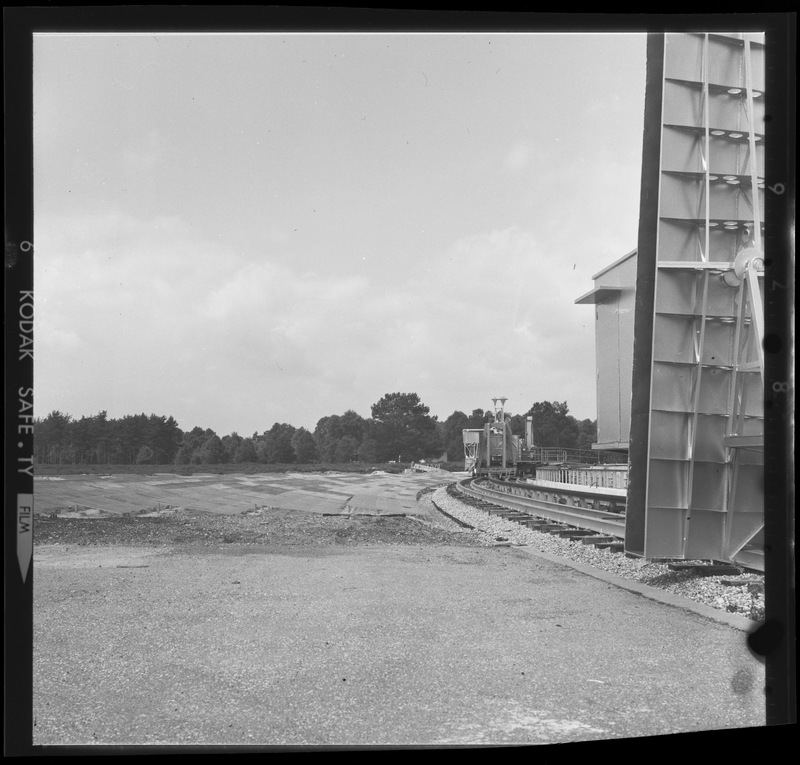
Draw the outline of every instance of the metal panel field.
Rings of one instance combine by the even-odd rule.
[[[379,514],[412,513],[417,512],[416,495],[421,489],[443,482],[441,475],[422,473],[391,475],[382,473],[362,474],[284,474],[246,475],[144,476],[140,475],[37,477],[35,481],[35,512],[40,515],[58,515],[137,514],[159,508],[188,508],[212,513],[234,514],[267,506],[317,513],[341,512]]]

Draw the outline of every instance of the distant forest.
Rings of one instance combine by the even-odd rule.
[[[184,432],[173,417],[153,414],[127,415],[118,419],[109,419],[105,411],[78,419],[57,411],[34,420],[34,460],[37,465],[169,465],[248,463],[293,464],[367,462],[409,462],[425,459],[458,462],[463,459],[462,428],[480,428],[495,416],[491,410],[475,409],[469,414],[455,410],[443,423],[431,415],[416,393],[388,393],[371,407],[371,417],[364,418],[352,410],[320,418],[313,432],[277,421],[268,430],[245,437],[236,433],[220,436],[212,430],[199,427]],[[537,446],[589,450],[596,439],[596,420],[578,420],[570,415],[567,402],[536,402],[526,413],[515,415],[505,412],[513,433],[524,436],[526,416],[533,416],[534,439]]]

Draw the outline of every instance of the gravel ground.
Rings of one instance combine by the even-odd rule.
[[[749,653],[736,629],[628,594],[618,587],[514,548],[519,544],[661,586],[669,578],[708,587],[714,582],[667,573],[664,567],[597,551],[505,522],[451,499],[443,488],[419,493],[417,516],[324,515],[269,507],[236,515],[177,509],[127,516],[37,517],[33,533],[39,565],[34,590],[34,743],[39,744],[275,744],[288,745],[400,743],[483,744],[559,743],[763,725],[762,667]],[[477,529],[468,531],[436,510],[432,501]]]
[[[267,507],[237,515],[222,515],[182,508],[129,516],[83,517],[79,518],[38,516],[34,528],[35,545],[210,547],[222,543],[263,545],[346,546],[369,544],[487,546],[502,544],[522,545],[610,572],[623,578],[658,587],[677,595],[757,621],[764,621],[764,576],[756,573],[744,573],[735,577],[703,576],[671,571],[667,565],[629,557],[526,528],[472,507],[453,498],[442,488],[419,493],[420,516],[393,517],[389,516],[343,515],[330,516]],[[450,515],[472,526],[475,530],[465,529],[433,509],[434,504]],[[723,584],[725,579],[741,581],[737,586]]]
[[[592,566],[624,578],[660,588],[672,593],[721,610],[742,615],[756,622],[764,622],[764,578],[762,574],[746,573],[736,576],[697,576],[687,572],[671,571],[666,564],[650,562],[640,558],[633,558],[523,527],[517,523],[499,518],[454,499],[443,489],[438,489],[426,497],[447,513],[474,527],[476,531],[462,530],[467,536],[476,536],[482,545],[496,545],[501,542],[527,546],[540,551]],[[723,581],[733,579],[742,583],[738,586],[726,585]],[[451,521],[449,526],[454,530],[462,528]]]
[[[34,743],[46,746],[123,745],[400,746],[557,744],[737,729],[764,725],[764,666],[749,653],[739,629],[632,593],[517,546],[492,548],[486,536],[402,519],[314,517],[295,512],[293,520],[278,513],[239,519],[178,513],[164,521],[74,520],[39,524],[40,531],[66,543],[38,545],[34,597]],[[224,536],[273,527],[264,537],[284,544],[224,543]],[[397,544],[390,522],[415,538],[415,544]]]
[[[235,515],[225,515],[182,508],[129,516],[77,517],[64,516],[48,517],[38,516],[34,525],[34,541],[36,545],[153,546],[214,546],[221,543],[262,545],[335,546],[369,544],[401,545],[406,544],[452,544],[464,546],[481,545],[479,534],[463,535],[443,526],[407,516],[325,515],[276,508],[267,507]],[[458,531],[458,525],[448,523]]]

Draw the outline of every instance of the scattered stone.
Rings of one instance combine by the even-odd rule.
[[[158,515],[142,514],[135,518],[121,516],[42,519],[38,516],[34,523],[34,541],[36,545],[55,544],[76,545],[180,547],[195,545],[328,545],[412,544],[427,545],[453,544],[461,546],[481,545],[481,539],[457,533],[458,527],[414,522],[410,517],[394,513],[368,516],[353,514],[326,517],[321,514],[276,508],[263,508],[261,513],[212,513],[183,508],[174,508]]]
[[[548,526],[541,526],[539,531],[489,513],[468,504],[440,489],[433,493],[431,498],[435,505],[457,521],[474,527],[474,531],[463,530],[462,534],[477,534],[483,545],[495,547],[497,536],[504,536],[513,543],[589,565],[624,578],[655,586],[681,596],[728,612],[741,614],[755,621],[764,621],[764,592],[756,587],[750,592],[722,584],[722,576],[696,576],[691,572],[694,567],[705,564],[701,561],[690,561],[689,571],[671,571],[667,562],[654,562],[638,557],[628,557],[623,553],[624,545],[620,540],[596,544],[585,543],[587,538],[574,540],[543,532]],[[757,574],[747,575],[748,579],[764,580]]]

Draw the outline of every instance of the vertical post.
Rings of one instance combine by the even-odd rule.
[[[501,412],[502,453],[502,469],[505,470],[507,463],[507,438],[504,419],[503,421]]]
[[[504,416],[504,405],[507,398],[499,398],[500,404],[499,416],[502,436],[502,470],[505,471],[507,467],[507,434]]]
[[[634,340],[631,399],[630,458],[625,535],[625,551],[640,555],[645,554],[646,542],[650,426],[650,393],[652,370],[656,268],[659,221],[661,130],[663,109],[665,34],[650,32],[647,39],[647,58],[639,225],[637,243],[637,272],[634,314]]]
[[[752,66],[750,40],[745,37],[744,44],[744,60],[746,97],[749,123],[748,128],[749,167],[750,171],[752,208],[754,221],[753,242],[757,250],[762,251],[762,245],[757,161],[755,130],[755,119],[753,99]]]
[[[688,465],[685,473],[686,481],[686,509],[681,548],[682,557],[686,558],[691,523],[694,489],[694,476],[696,459],[697,433],[699,426],[700,395],[703,375],[703,363],[708,303],[709,273],[705,268],[702,273],[702,297],[695,338],[696,365],[693,375],[692,408],[688,434]],[[701,261],[710,261],[710,133],[708,65],[709,61],[709,34],[705,33],[703,40],[702,78],[703,122],[704,148],[703,152],[704,186],[704,240],[701,255]]]
[[[704,262],[710,260],[710,131],[708,66],[709,50],[709,36],[707,32],[704,36],[702,76],[703,80],[702,86],[704,137],[703,164],[704,168],[704,240],[701,258]]]

